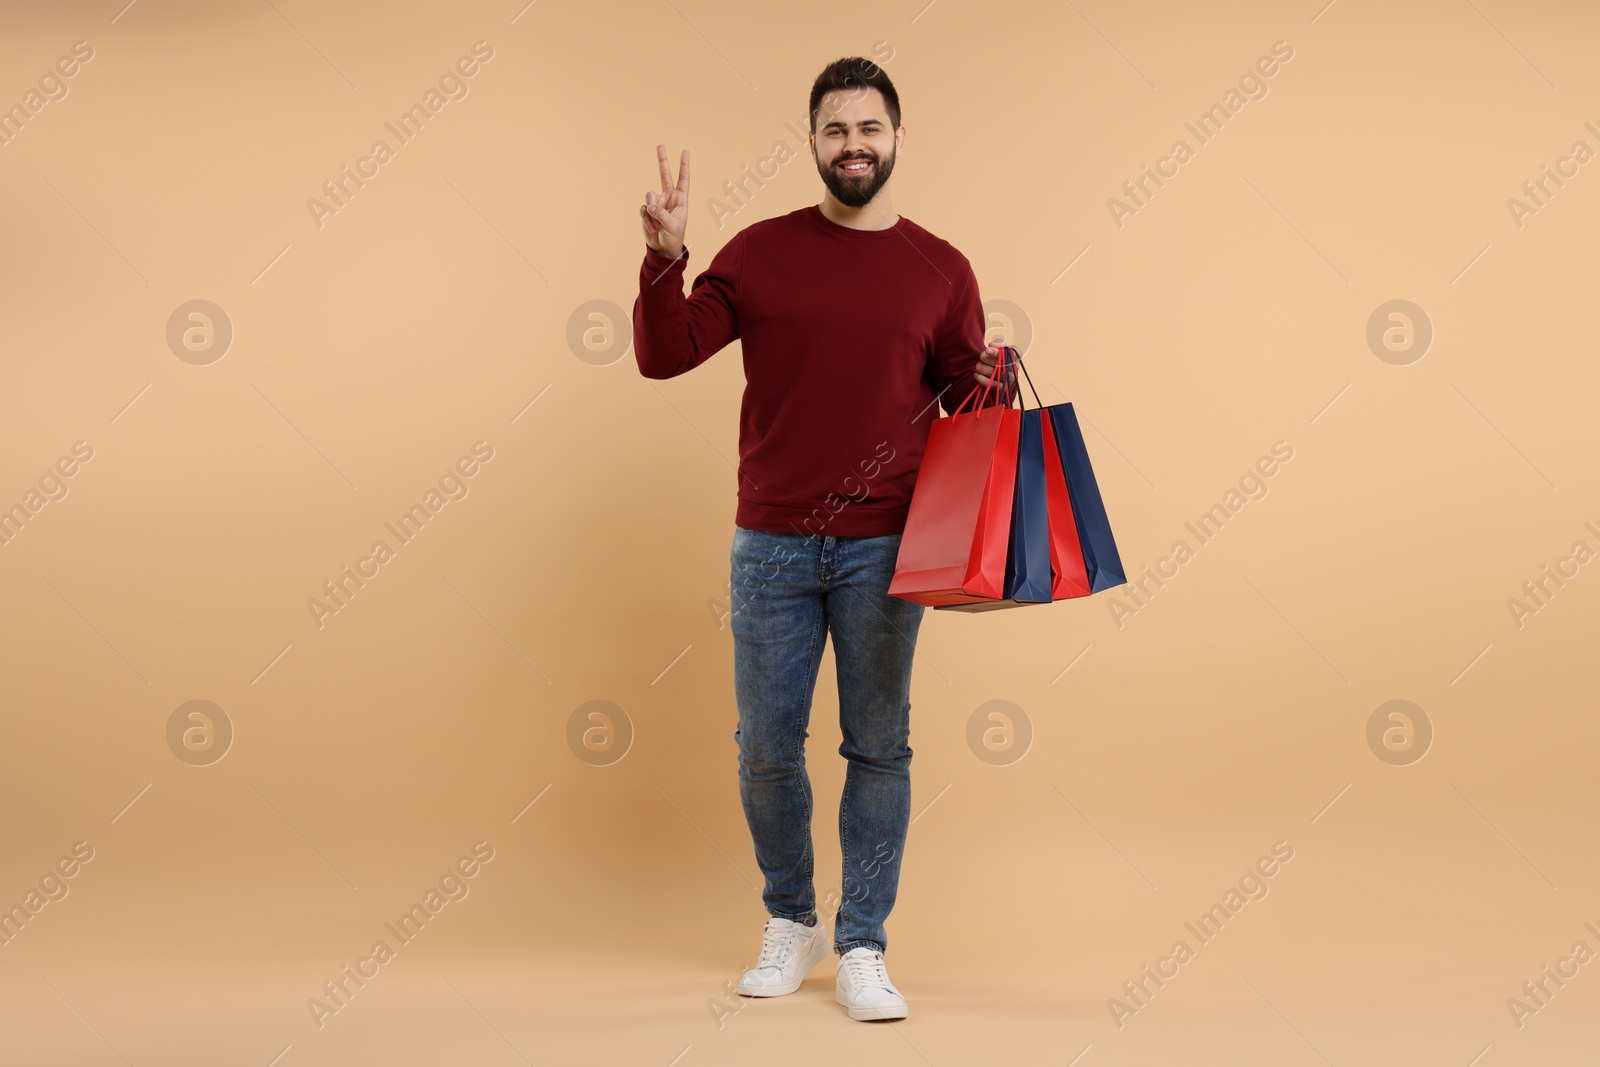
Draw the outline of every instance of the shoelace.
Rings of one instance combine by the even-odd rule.
[[[799,932],[796,926],[779,927],[774,923],[768,923],[763,932],[763,948],[757,963],[757,968],[768,967],[781,967],[794,950],[794,942]]]
[[[888,989],[890,986],[882,956],[875,953],[861,956],[847,956],[843,958],[850,982],[855,988],[871,987]]]

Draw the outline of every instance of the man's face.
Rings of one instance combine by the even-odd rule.
[[[891,176],[904,129],[891,131],[882,95],[877,89],[864,87],[824,93],[816,120],[816,131],[813,135],[813,150],[819,173],[828,189],[839,202],[849,207],[861,207],[871,202]]]

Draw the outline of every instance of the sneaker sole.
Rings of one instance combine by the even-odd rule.
[[[809,956],[803,957],[800,970],[797,976],[792,982],[781,985],[752,988],[746,988],[742,978],[736,989],[742,995],[752,997],[772,997],[790,994],[798,990],[809,973],[827,954],[831,947],[828,939],[822,936],[820,931],[814,942],[813,949]]]
[[[850,1007],[841,992],[836,991],[836,1002],[848,1008],[848,1015],[852,1020],[863,1021],[873,1021],[903,1019],[907,1017],[907,1010],[904,1006],[864,1007]]]

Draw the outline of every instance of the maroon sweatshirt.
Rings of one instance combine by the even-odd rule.
[[[929,430],[938,415],[935,403],[952,413],[971,392],[987,326],[976,279],[965,255],[904,216],[888,229],[860,230],[833,223],[814,204],[779,217],[757,221],[734,235],[695,279],[686,300],[681,284],[690,250],[673,260],[647,247],[633,316],[635,356],[644,377],[661,380],[685,373],[739,338],[747,383],[741,404],[736,525],[755,530],[838,536],[869,536],[902,533]],[[998,386],[986,400],[1000,401]]]

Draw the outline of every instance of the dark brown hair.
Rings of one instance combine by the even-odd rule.
[[[831,91],[841,91],[858,96],[868,89],[877,89],[882,95],[888,114],[891,130],[898,129],[901,123],[900,106],[897,91],[887,74],[874,61],[858,56],[838,59],[827,66],[816,79],[811,89],[809,102],[810,132],[816,133],[817,115],[824,95]]]

